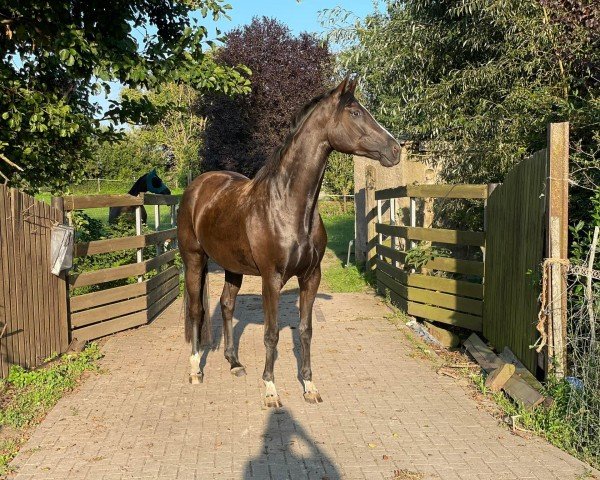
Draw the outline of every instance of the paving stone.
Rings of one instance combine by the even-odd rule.
[[[285,407],[279,410],[265,409],[261,399],[264,356],[261,291],[258,279],[245,278],[236,306],[234,328],[241,362],[246,366],[247,377],[233,377],[223,356],[222,327],[218,302],[223,274],[211,273],[210,288],[215,335],[214,346],[202,353],[206,381],[194,387],[187,382],[190,348],[183,340],[183,311],[181,299],[169,306],[153,324],[111,336],[103,346],[102,373],[90,376],[76,391],[62,398],[34,433],[13,462],[16,480],[191,479],[392,479],[396,470],[405,470],[426,479],[575,479],[590,468],[540,439],[527,440],[513,435],[482,409],[456,381],[436,374],[425,360],[411,357],[413,349],[401,331],[384,317],[390,313],[380,300],[368,294],[320,294],[315,306],[326,321],[313,321],[313,376],[325,402],[319,405],[305,404],[298,376],[299,354],[297,293],[284,293],[280,303],[280,340],[275,371],[277,387]]]

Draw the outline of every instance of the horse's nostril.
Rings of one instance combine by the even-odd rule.
[[[399,146],[393,146],[392,151],[395,157],[396,156],[397,156],[400,150]]]

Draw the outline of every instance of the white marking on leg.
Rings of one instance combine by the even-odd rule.
[[[197,353],[195,354],[190,356],[190,364],[191,368],[190,373],[192,375],[196,375],[201,373],[200,366],[200,355],[201,354]]]
[[[305,393],[318,393],[318,390],[314,383],[312,381],[304,380],[304,383]]]
[[[266,390],[265,395],[267,397],[273,396],[271,397],[277,397],[278,395],[275,386],[274,382],[270,381],[264,381],[265,386]]]

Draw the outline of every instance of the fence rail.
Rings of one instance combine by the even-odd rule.
[[[447,273],[479,277],[477,282],[461,279],[418,273],[407,264],[407,257],[414,240],[424,241],[429,245],[433,242],[447,245],[485,247],[485,232],[478,232],[417,226],[416,198],[457,198],[484,199],[487,194],[487,185],[411,185],[403,187],[374,191],[377,211],[377,220],[374,225],[376,240],[374,259],[378,289],[382,293],[389,294],[392,301],[405,310],[408,314],[477,331],[482,331],[483,287],[481,282],[484,272],[484,262],[468,259],[439,257],[431,259],[422,266],[423,272]],[[401,215],[396,210],[396,198],[411,197],[410,226],[396,224]],[[389,223],[383,223],[384,201],[389,201]]]
[[[69,274],[68,281],[71,288],[91,286],[137,277],[137,282],[70,297],[70,326],[72,336],[80,340],[90,340],[147,323],[177,298],[179,291],[179,270],[174,264],[178,252],[176,245],[175,207],[179,201],[179,197],[170,195],[159,195],[146,193],[136,197],[125,195],[113,195],[69,196],[64,198],[64,211],[88,208],[100,208],[120,206],[134,206],[136,211],[136,236],[131,236],[76,243],[74,249],[74,256],[78,258],[135,249],[137,253],[135,263],[85,272],[74,272]],[[155,232],[142,234],[141,209],[145,205],[153,205],[155,210]],[[171,229],[160,230],[160,206],[168,206],[171,210]],[[143,259],[143,248],[156,245],[156,256]],[[147,274],[154,275],[147,279]]]

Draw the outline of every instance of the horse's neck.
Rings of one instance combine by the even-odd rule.
[[[270,194],[272,202],[279,202],[281,208],[293,212],[296,219],[302,220],[306,228],[311,229],[326,165],[327,159],[332,150],[323,133],[323,129],[316,129],[309,118],[296,134],[292,142],[282,156],[277,170],[270,179]]]

